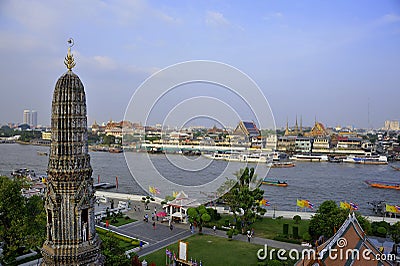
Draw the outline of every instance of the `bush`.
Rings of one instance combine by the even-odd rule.
[[[376,232],[377,232],[378,235],[382,237],[386,237],[387,233],[387,229],[386,228],[381,226],[382,227],[378,227]]]
[[[221,215],[217,212],[218,211],[212,208],[208,208],[206,209],[208,214],[211,216],[211,220],[213,221],[217,221],[217,220],[221,219]]]
[[[307,232],[305,232],[302,236],[303,240],[306,241],[310,241],[312,239],[310,234]]]
[[[301,217],[299,215],[295,215],[293,218],[293,219],[297,225],[301,220]]]
[[[293,229],[293,237],[296,239],[300,238],[299,237],[299,228],[297,226],[293,226],[292,231]]]
[[[228,227],[230,222],[230,220],[229,219],[225,219],[224,224],[224,226]]]
[[[238,230],[232,228],[227,231],[227,235],[230,241],[231,240],[232,240],[233,235],[237,235],[238,234]]]
[[[287,236],[289,232],[289,224],[285,223],[284,225],[283,223],[283,235],[286,235]]]

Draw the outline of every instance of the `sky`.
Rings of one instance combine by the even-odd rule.
[[[296,116],[302,120],[304,126],[311,126],[316,119],[327,126],[353,126],[361,128],[383,127],[385,120],[400,120],[400,73],[400,2],[396,0],[371,1],[367,0],[351,1],[346,0],[330,1],[242,1],[220,0],[190,1],[153,1],[131,0],[109,1],[34,1],[13,1],[1,0],[0,5],[0,107],[0,124],[11,122],[22,123],[24,109],[38,110],[38,124],[50,125],[52,93],[57,80],[66,70],[63,61],[67,51],[67,41],[71,36],[74,40],[73,52],[77,66],[72,70],[81,78],[86,90],[89,123],[123,119],[131,98],[142,83],[159,71],[172,65],[193,60],[209,60],[229,65],[243,72],[256,83],[269,103],[265,107],[266,112],[272,111],[276,125],[280,127],[295,123]],[[253,120],[245,109],[241,115],[241,104],[226,91],[213,89],[214,84],[186,84],[179,89],[188,97],[207,96],[216,98],[230,105],[235,105],[241,119]],[[149,123],[163,122],[172,103],[163,105]],[[245,100],[249,95],[239,95]]]

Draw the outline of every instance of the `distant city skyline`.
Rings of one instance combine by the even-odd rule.
[[[284,127],[288,117],[289,125],[294,124],[296,115],[303,118],[303,125],[311,126],[315,119],[330,127],[351,125],[358,128],[383,128],[386,120],[400,120],[398,101],[400,97],[400,50],[400,1],[337,1],[333,2],[307,1],[271,1],[267,2],[211,1],[163,2],[138,0],[111,2],[73,0],[68,2],[50,1],[3,1],[0,5],[0,55],[3,62],[0,66],[2,82],[0,102],[0,124],[22,122],[21,115],[24,109],[38,110],[39,115],[37,124],[50,125],[51,95],[57,78],[66,71],[60,59],[66,56],[66,40],[71,37],[76,41],[72,49],[77,64],[74,70],[80,77],[87,93],[88,119],[89,125],[95,121],[122,120],[129,101],[135,91],[149,76],[166,67],[181,62],[193,60],[211,60],[226,63],[244,72],[257,83],[271,106],[277,127]],[[184,87],[186,97],[193,97],[203,93],[236,105],[235,100],[228,102],[229,95],[223,91],[213,92],[208,86]],[[253,119],[244,109],[241,117],[244,121]],[[154,117],[154,122],[163,122],[162,118]]]

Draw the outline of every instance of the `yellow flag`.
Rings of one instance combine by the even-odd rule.
[[[345,209],[351,209],[351,207],[349,203],[345,202],[340,202],[340,208]]]
[[[301,207],[302,208],[306,207],[306,202],[303,200],[301,200],[297,199],[297,206]]]
[[[386,212],[397,213],[398,213],[396,206],[392,205],[390,205],[386,204]]]

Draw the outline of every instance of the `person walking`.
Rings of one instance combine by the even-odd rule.
[[[250,243],[251,237],[251,233],[249,229],[247,232],[248,243],[249,241]]]
[[[156,228],[156,224],[154,220],[152,226],[153,224],[153,230],[157,229]]]
[[[216,235],[216,225],[213,226],[214,235]]]

